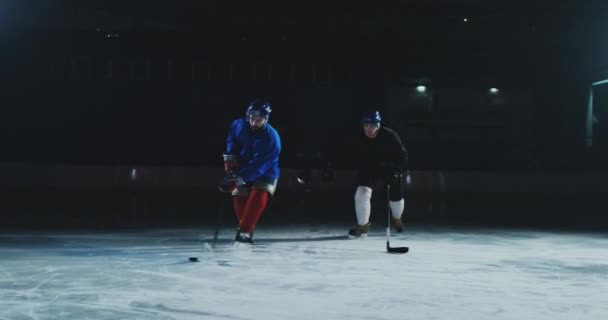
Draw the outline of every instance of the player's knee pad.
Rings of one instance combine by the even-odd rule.
[[[369,187],[363,186],[359,186],[356,191],[355,194],[355,201],[359,202],[360,201],[368,201],[371,199],[372,193],[372,189]]]
[[[400,218],[404,210],[405,204],[404,199],[402,199],[398,201],[390,201],[389,204],[393,218]]]
[[[359,225],[364,225],[368,223],[370,218],[371,210],[371,203],[372,189],[368,187],[363,186],[359,186],[355,194],[355,209],[357,220]]]

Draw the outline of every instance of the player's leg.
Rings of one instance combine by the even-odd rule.
[[[371,210],[371,199],[373,190],[371,189],[372,181],[371,176],[361,172],[357,174],[357,188],[355,192],[354,198],[355,214],[356,212],[357,224],[349,230],[349,236],[354,237],[365,237],[369,231]]]
[[[389,201],[389,205],[391,209],[392,221],[392,225],[394,229],[398,232],[403,232],[403,220],[402,218],[405,206],[404,196],[404,191],[405,187],[402,179],[398,179],[393,181],[389,183],[390,187]]]
[[[252,242],[253,233],[259,220],[267,205],[270,198],[275,192],[277,183],[277,179],[263,177],[255,181],[251,190],[245,206],[243,212],[240,222],[240,236],[244,241],[241,242]]]
[[[237,220],[238,224],[242,218],[249,195],[249,186],[244,186],[240,187],[233,191],[232,195],[233,201],[233,206]]]
[[[367,186],[358,186],[355,195],[354,199],[355,203],[355,208],[357,223],[354,227],[349,230],[349,235],[352,237],[363,237],[367,235],[371,222],[369,221],[371,212],[371,203],[372,189]]]

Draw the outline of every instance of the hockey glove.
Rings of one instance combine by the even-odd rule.
[[[393,171],[387,178],[388,182],[391,183],[401,180],[403,178],[404,174],[402,171]]]
[[[222,180],[219,185],[219,190],[222,192],[228,193],[232,193],[234,191],[239,187],[245,185],[245,183],[242,178],[235,175],[225,176]]]
[[[231,175],[238,170],[239,166],[235,156],[231,154],[223,154],[224,164],[225,173],[228,175]]]

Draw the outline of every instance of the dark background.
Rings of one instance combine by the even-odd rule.
[[[608,86],[595,88],[593,147],[585,145],[585,124],[590,83],[608,77],[608,5],[600,1],[396,1],[361,4],[331,1],[321,3],[274,1],[0,1],[0,6],[0,80],[1,206],[6,226],[142,226],[214,221],[218,206],[228,200],[214,191],[215,176],[202,175],[200,184],[187,183],[179,176],[204,168],[221,173],[221,157],[228,122],[244,113],[247,101],[260,96],[273,102],[272,124],[280,131],[284,146],[280,164],[288,174],[264,219],[280,222],[306,220],[351,222],[354,218],[351,181],[331,172],[348,174],[357,151],[352,148],[361,110],[380,109],[387,125],[400,133],[410,153],[410,170],[415,177],[409,186],[407,215],[412,223],[515,225],[542,227],[606,227],[603,174],[608,166],[608,131]],[[308,185],[292,184],[290,180],[307,169],[315,176]],[[131,168],[148,168],[147,178],[130,179]],[[97,178],[117,169],[120,174],[110,182]],[[180,172],[155,178],[155,172],[171,169]],[[67,184],[63,181],[90,175],[90,179]],[[381,213],[384,197],[374,197]],[[510,175],[519,178],[501,189]],[[421,84],[428,88],[423,94],[415,90]]]

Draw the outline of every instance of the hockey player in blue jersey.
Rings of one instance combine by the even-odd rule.
[[[279,166],[279,155],[281,151],[281,140],[279,134],[268,122],[271,111],[271,105],[268,101],[254,100],[249,103],[247,107],[246,116],[233,121],[229,128],[227,137],[226,150],[223,155],[226,177],[221,184],[220,191],[232,193],[234,210],[237,218],[238,226],[235,242],[253,243],[253,232],[260,217],[265,208],[270,197],[274,194],[280,173]]]

